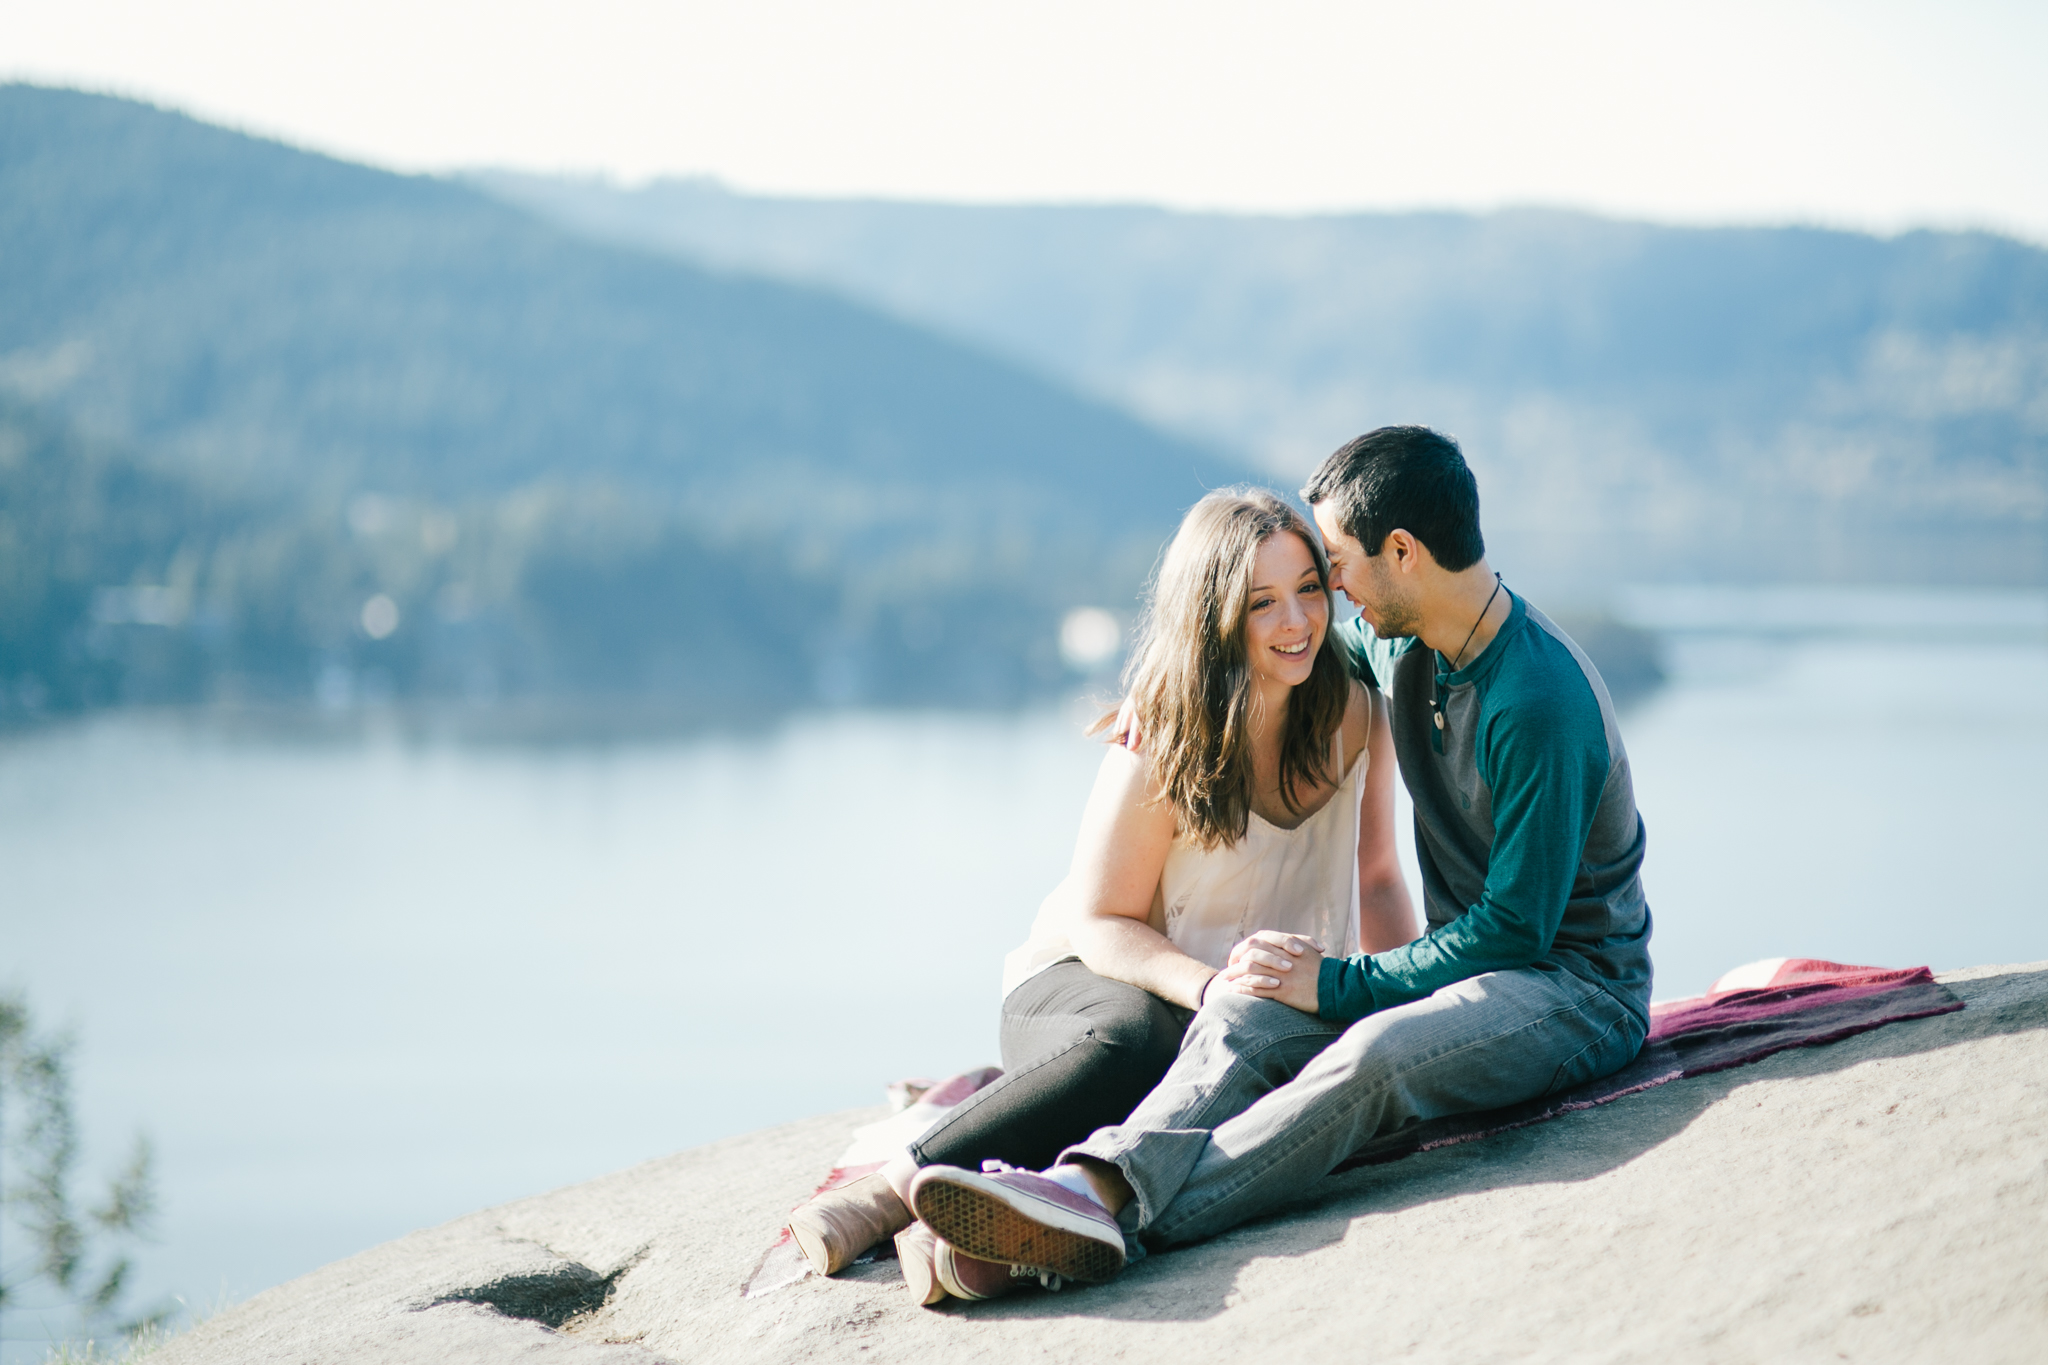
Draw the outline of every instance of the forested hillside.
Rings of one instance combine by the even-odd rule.
[[[5,581],[40,613],[7,620],[0,695],[48,704],[220,694],[650,694],[747,705],[839,700],[984,702],[1015,699],[1069,680],[1054,647],[1060,614],[1082,603],[1128,611],[1145,569],[1182,507],[1246,467],[981,350],[815,288],[751,277],[574,236],[466,186],[345,164],[118,99],[16,85],[0,88],[0,379]]]
[[[1126,207],[982,207],[750,197],[698,180],[625,188],[582,180],[480,174],[476,182],[586,234],[829,285],[1006,352],[1191,435],[1253,453],[1288,482],[1353,433],[1389,421],[1423,421],[1457,432],[1480,473],[1502,565],[1577,583],[1647,578],[2048,583],[2048,250],[1980,232],[1913,232],[1890,238],[1808,228],[1674,228],[1547,211],[1257,217]]]

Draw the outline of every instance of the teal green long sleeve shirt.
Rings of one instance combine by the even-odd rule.
[[[1388,690],[1396,754],[1415,809],[1415,835],[1428,927],[1421,939],[1388,952],[1323,961],[1318,985],[1321,1017],[1347,1022],[1487,972],[1532,967],[1567,970],[1610,992],[1648,1023],[1650,913],[1639,876],[1646,839],[1611,701],[1596,669],[1565,633],[1517,595],[1505,623],[1479,657],[1457,672],[1444,670],[1442,657],[1413,639],[1381,641],[1359,620],[1338,628],[1359,675]],[[1435,725],[1432,696],[1441,701],[1444,725]]]

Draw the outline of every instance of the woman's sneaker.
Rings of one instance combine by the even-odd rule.
[[[907,1286],[921,1306],[932,1306],[946,1298],[948,1291],[939,1281],[936,1266],[937,1239],[928,1226],[921,1222],[914,1222],[895,1235],[894,1243],[899,1264]]]
[[[820,1274],[834,1275],[876,1244],[893,1235],[911,1222],[911,1213],[880,1173],[875,1171],[841,1187],[825,1191],[794,1211],[787,1224],[800,1250]]]
[[[1125,1264],[1125,1245],[1121,1226],[1101,1205],[1042,1176],[990,1163],[994,1169],[978,1173],[947,1166],[924,1167],[911,1186],[911,1204],[917,1215],[957,1253],[1004,1266],[1029,1266],[1049,1275],[1082,1282],[1100,1282],[1114,1277]]]

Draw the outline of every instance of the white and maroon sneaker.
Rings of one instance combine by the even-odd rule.
[[[1059,1278],[1036,1268],[982,1260],[965,1255],[937,1237],[925,1223],[916,1222],[895,1237],[895,1246],[906,1283],[922,1306],[932,1306],[950,1297],[968,1301],[981,1301],[1001,1297],[1036,1282],[1057,1290],[1061,1285]]]
[[[948,1292],[939,1279],[936,1266],[937,1239],[923,1222],[914,1221],[895,1236],[894,1243],[900,1268],[907,1286],[921,1306],[932,1306],[944,1300]]]
[[[981,1174],[947,1166],[925,1166],[911,1186],[911,1203],[918,1216],[942,1239],[963,1255],[1008,1266],[1027,1266],[1067,1280],[1097,1282],[1113,1278],[1125,1265],[1125,1244],[1121,1226],[1101,1205],[1042,1176],[990,1162]]]

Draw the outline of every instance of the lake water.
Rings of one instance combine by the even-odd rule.
[[[137,1127],[156,1139],[164,1211],[144,1286],[202,1306],[236,1298],[414,1228],[751,1128],[878,1099],[887,1080],[994,1061],[998,966],[1063,868],[1097,755],[1069,709],[1014,716],[837,714],[797,720],[753,736],[528,749],[409,741],[372,724],[342,740],[255,735],[188,718],[117,716],[0,742],[0,985],[26,988],[44,1021],[74,1025],[88,1173],[105,1171]],[[2048,958],[2048,903],[2038,865],[2048,840],[2048,599],[2035,595],[1648,593],[1624,598],[1626,615],[1663,633],[1673,683],[1623,718],[1647,824],[1660,996],[1693,993],[1730,965],[1775,954],[1942,967]]]

